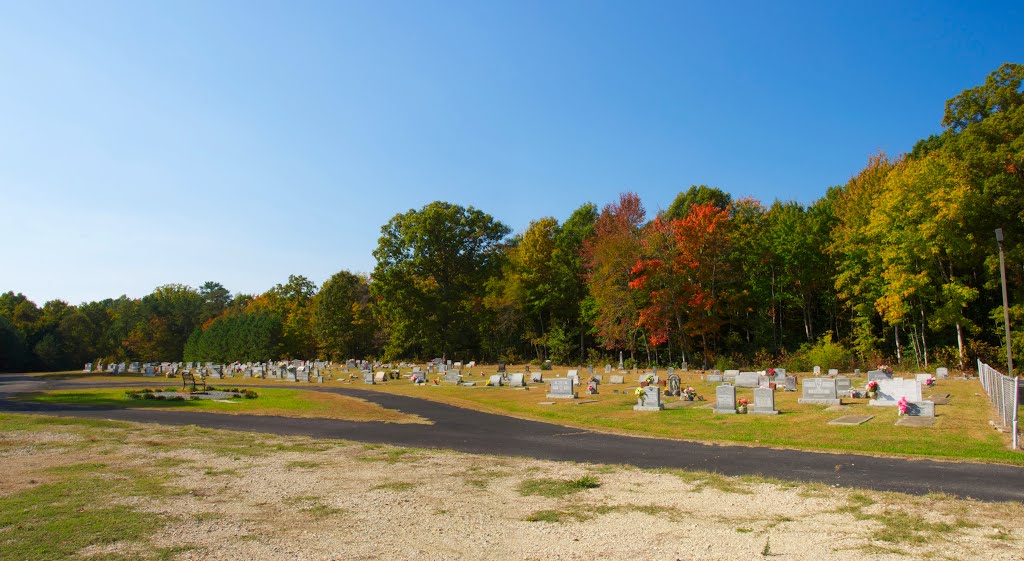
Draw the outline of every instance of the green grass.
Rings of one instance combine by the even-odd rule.
[[[421,418],[385,408],[356,398],[323,392],[293,389],[260,389],[258,399],[234,398],[223,400],[186,399],[182,400],[172,400],[144,399],[139,387],[64,390],[18,395],[17,399],[55,405],[85,406],[112,409],[144,408],[149,409],[191,410],[216,413],[235,414],[270,415],[300,417],[329,418],[357,421],[412,422],[424,422]]]
[[[558,510],[543,509],[529,515],[525,520],[532,522],[545,522],[558,523],[572,521],[585,521],[593,519],[597,516],[625,512],[637,512],[651,516],[660,517],[665,517],[675,520],[681,519],[682,513],[674,507],[666,507],[655,505],[584,505],[573,506]]]
[[[415,483],[403,482],[385,482],[372,487],[371,490],[380,490],[402,492],[410,490],[415,487]]]
[[[519,486],[519,491],[521,495],[526,496],[535,495],[552,498],[558,498],[583,491],[583,490],[596,488],[600,486],[599,480],[591,476],[584,476],[574,480],[563,480],[544,478],[523,480]]]
[[[106,473],[104,464],[77,464],[50,469],[50,473],[64,475],[64,479],[0,497],[0,550],[3,558],[22,561],[41,561],[66,559],[87,546],[108,544],[120,541],[142,540],[169,522],[170,518],[158,514],[141,512],[109,500],[120,496],[161,497],[178,492],[166,486],[163,479],[140,472],[117,472],[116,477]]]

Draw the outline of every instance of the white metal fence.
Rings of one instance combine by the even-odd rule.
[[[1010,428],[1012,435],[1012,444],[1014,449],[1018,449],[1018,417],[1019,403],[1018,378],[1012,378],[1001,373],[979,360],[978,365],[978,370],[980,381],[993,404],[1004,428]]]

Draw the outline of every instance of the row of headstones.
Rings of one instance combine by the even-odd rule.
[[[878,392],[876,398],[869,401],[869,406],[896,406],[901,397],[908,400],[908,415],[934,417],[934,402],[923,400],[922,389],[923,379],[883,378],[875,380],[878,384]],[[802,396],[797,402],[802,404],[841,405],[841,397],[850,395],[853,391],[850,378],[807,378],[802,381]],[[924,373],[925,378],[931,376]]]

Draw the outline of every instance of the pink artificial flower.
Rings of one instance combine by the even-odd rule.
[[[904,395],[897,403],[898,411],[898,415],[902,415],[906,413],[908,406],[908,401]]]

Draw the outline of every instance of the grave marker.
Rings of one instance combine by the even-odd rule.
[[[736,414],[736,395],[735,386],[724,384],[716,387],[716,399],[713,411],[719,414]]]
[[[758,374],[755,372],[741,372],[736,375],[734,385],[738,387],[755,388],[759,386],[758,379]]]
[[[547,394],[547,398],[570,399],[575,399],[578,397],[574,390],[575,386],[572,378],[555,378],[550,381],[549,393]]]
[[[869,405],[874,406],[896,406],[898,401],[904,397],[910,402],[918,402],[922,401],[921,388],[921,384],[915,380],[909,379],[898,378],[894,379],[883,379],[878,381],[878,393],[876,399],[869,400]]]
[[[838,397],[836,390],[836,380],[831,378],[811,378],[803,380],[802,385],[803,390],[802,397],[797,403],[806,404],[841,405],[841,401]]]
[[[848,396],[852,391],[852,382],[850,378],[846,377],[835,377],[836,385],[836,389],[837,395],[843,395]]]
[[[524,374],[522,373],[514,373],[509,375],[509,387],[525,387]]]
[[[665,409],[661,401],[661,387],[652,385],[642,388],[644,391],[642,396],[638,397],[637,403],[633,408],[634,411],[659,411]]]
[[[748,412],[752,414],[756,414],[775,415],[779,413],[775,408],[775,395],[774,390],[767,388],[756,388],[753,393],[754,395],[753,406]]]
[[[611,384],[623,384],[624,382],[624,377],[621,375],[610,375],[609,382]]]

